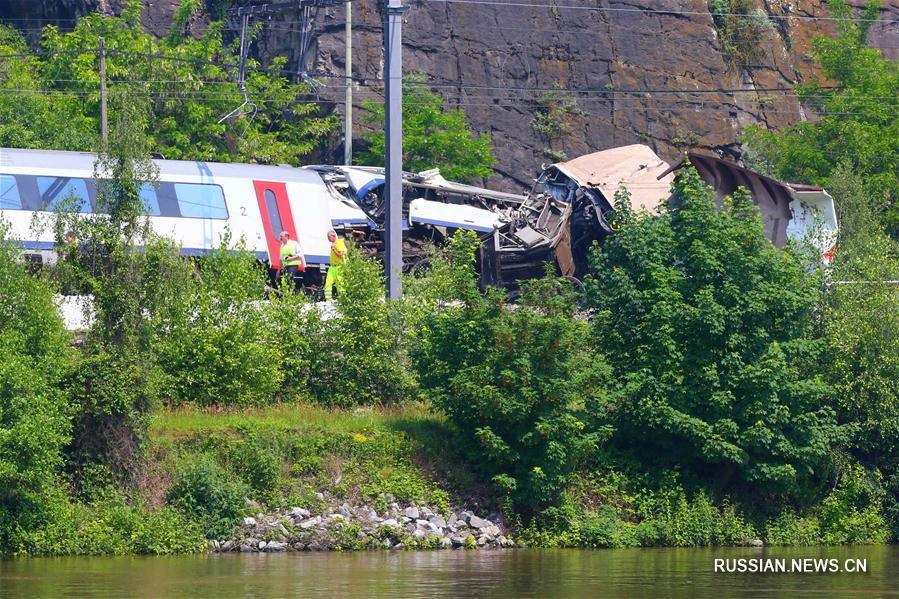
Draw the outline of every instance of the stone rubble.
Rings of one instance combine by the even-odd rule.
[[[245,517],[231,539],[209,541],[210,552],[273,553],[296,551],[326,551],[340,549],[455,549],[470,548],[497,549],[515,547],[515,543],[504,529],[500,516],[481,517],[468,510],[443,513],[437,507],[412,504],[402,507],[388,495],[382,495],[382,504],[389,507],[380,513],[371,505],[352,506],[348,503],[332,504],[314,514],[312,510],[301,507],[293,507],[271,513],[258,513],[253,517]]]

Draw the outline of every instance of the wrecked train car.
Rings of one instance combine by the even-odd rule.
[[[527,197],[448,181],[441,176],[438,169],[417,173],[403,172],[403,267],[406,272],[419,268],[426,262],[428,244],[441,244],[449,234],[458,229],[472,230],[480,234],[484,247],[490,247],[496,231],[511,219],[511,215],[526,201]],[[331,192],[342,204],[341,210],[332,212],[332,226],[337,230],[352,237],[357,245],[371,255],[380,255],[383,251],[383,235],[386,218],[386,203],[384,169],[375,167],[314,166]]]
[[[822,253],[827,252],[836,241],[837,221],[833,198],[822,188],[810,185],[787,183],[762,175],[718,156],[695,152],[689,152],[677,163],[670,168],[668,172],[674,172],[685,167],[689,162],[703,179],[715,190],[716,201],[720,206],[726,196],[732,196],[738,187],[743,187],[751,193],[753,201],[760,209],[766,235],[776,247],[783,247],[790,239],[798,241],[807,240],[814,244]]]
[[[518,280],[542,276],[545,262],[554,262],[563,276],[579,279],[586,275],[588,251],[594,242],[600,242],[615,229],[613,215],[615,194],[622,185],[630,191],[632,204],[653,209],[668,196],[673,176],[667,172],[670,167],[647,146],[636,144],[596,152],[562,163],[550,165],[540,175],[526,201],[497,232],[495,268],[493,273],[482,272],[482,278],[493,284],[508,286]]]
[[[671,185],[678,171],[690,162],[715,192],[719,204],[740,186],[745,187],[760,208],[767,237],[779,248],[788,240],[809,237],[824,254],[832,246],[836,233],[836,217],[832,198],[822,188],[781,182],[764,176],[716,156],[690,153],[672,167],[647,146],[638,144],[595,152],[569,161],[546,166],[527,195],[504,193],[445,180],[437,170],[403,174],[403,209],[404,271],[414,270],[426,262],[428,243],[440,243],[456,229],[476,230],[482,241],[478,262],[482,283],[514,289],[521,280],[542,277],[546,262],[555,264],[560,275],[579,280],[587,273],[589,248],[615,231],[614,198],[619,189],[626,188],[633,208],[652,210],[671,199]],[[374,256],[382,252],[386,206],[383,168],[368,167],[316,166],[316,170],[341,205],[332,211],[332,226],[356,239],[356,243]]]

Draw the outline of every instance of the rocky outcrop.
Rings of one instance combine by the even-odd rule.
[[[721,41],[706,0],[619,0],[600,10],[564,9],[565,3],[542,0],[521,4],[444,2],[432,0],[406,0],[410,8],[404,20],[404,69],[428,73],[451,105],[464,109],[474,130],[492,133],[498,161],[493,185],[517,192],[538,172],[541,164],[621,145],[644,142],[669,161],[688,148],[716,149],[738,155],[737,136],[747,124],[760,123],[776,128],[791,124],[806,116],[793,95],[765,90],[786,88],[819,75],[809,55],[813,36],[833,33],[833,22],[805,18],[826,16],[826,0],[758,0],[757,5],[778,25],[751,42],[758,50],[752,64],[736,65],[726,62]],[[381,3],[375,0],[354,0],[354,76],[364,79],[356,85],[356,101],[381,98],[383,68]],[[317,23],[312,70],[339,76],[344,73],[344,6],[321,11]],[[41,0],[25,3],[14,0],[0,0],[0,15],[50,20],[81,15],[102,6],[114,11],[123,0]],[[297,65],[298,13],[285,11],[269,18],[252,50],[263,59],[282,54]],[[179,0],[147,0],[145,26],[157,35],[165,31]],[[880,23],[873,26],[870,40],[892,58],[899,58],[899,24]],[[318,93],[326,108],[340,110],[344,95],[339,79],[321,77],[326,84]],[[880,16],[886,20],[899,18],[899,0],[885,0]],[[563,124],[553,132],[533,121],[540,111]],[[585,91],[574,94],[551,91],[556,87]],[[328,160],[342,156],[342,149],[336,146]]]
[[[413,0],[404,25],[404,64],[406,71],[423,70],[439,84],[461,82],[468,88],[450,86],[442,89],[450,104],[464,108],[474,129],[492,133],[499,162],[497,172],[510,183],[528,184],[542,164],[620,145],[644,142],[669,161],[689,147],[724,149],[737,154],[736,137],[746,125],[758,122],[777,129],[804,117],[796,97],[763,89],[784,89],[818,74],[809,56],[812,37],[834,31],[832,22],[807,20],[800,17],[827,15],[824,0],[758,3],[771,15],[788,17],[756,43],[761,46],[757,64],[736,66],[726,63],[716,27],[705,0],[620,1],[609,4],[609,11],[563,9],[561,3],[534,1],[540,7],[506,6]],[[382,70],[380,13],[371,2],[357,2],[354,12],[354,71],[361,76],[379,78]],[[337,8],[325,19],[317,56],[322,69],[340,74],[344,70],[343,16]],[[565,126],[554,138],[544,135],[532,123],[536,112],[557,106],[570,99],[562,114]],[[897,27],[876,26],[871,38],[896,55],[899,51],[888,39],[896,39]],[[578,94],[520,91],[555,87],[590,91]],[[899,2],[891,0],[882,12],[885,19],[899,16]],[[668,94],[666,90],[693,90],[697,93]],[[619,90],[648,90],[642,93],[623,93]],[[705,93],[709,90],[741,90]]]
[[[268,513],[258,513],[253,517],[245,517],[231,539],[209,541],[209,549],[213,552],[266,552],[392,549],[475,549],[479,548],[496,549],[512,547],[516,544],[507,536],[497,517],[491,519],[479,517],[467,510],[451,510],[446,514],[435,506],[400,505],[387,496],[381,496],[382,502],[388,506],[379,513],[372,505],[351,506],[347,503],[331,506],[318,513],[299,507]]]

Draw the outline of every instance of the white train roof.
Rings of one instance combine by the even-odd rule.
[[[314,171],[300,167],[193,161],[166,160],[154,159],[153,161],[159,168],[159,173],[161,177],[176,176],[255,179],[305,183],[321,183],[321,177]],[[97,156],[95,153],[46,150],[0,148],[0,168],[8,167],[45,169],[49,168],[78,170],[92,173]]]

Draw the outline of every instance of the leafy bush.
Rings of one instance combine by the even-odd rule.
[[[280,395],[284,397],[307,396],[318,374],[315,370],[315,356],[319,354],[325,341],[327,323],[324,319],[322,311],[302,293],[294,293],[289,283],[282,281],[281,295],[273,294],[264,309],[266,326],[270,329],[269,337],[277,344],[280,356],[279,369],[283,379]]]
[[[42,279],[30,276],[18,258],[18,249],[7,240],[7,226],[0,221],[0,553],[18,551],[22,536],[41,524],[46,516],[46,496],[57,484],[57,475],[62,463],[62,449],[69,439],[71,426],[66,397],[59,391],[58,382],[72,363],[67,337],[52,298],[52,288]]]
[[[786,511],[766,524],[766,544],[779,546],[784,545],[813,546],[821,543],[821,533],[819,519],[814,515],[801,517],[791,511]]]
[[[869,480],[868,475],[861,466],[855,465],[850,467],[842,476],[838,485],[821,503],[820,520],[823,542],[830,545],[846,544],[884,543],[888,537],[888,528],[881,511],[882,490],[878,481]]]
[[[227,446],[227,456],[230,468],[262,499],[274,504],[277,500],[276,493],[282,481],[281,473],[284,460],[278,438],[262,436],[259,431],[251,429],[243,429],[244,437],[238,441],[231,439]]]
[[[533,519],[530,525],[521,530],[518,538],[531,545],[547,547],[609,547],[743,545],[757,536],[753,525],[726,500],[717,505],[702,491],[690,498],[679,484],[670,480],[657,489],[643,488],[635,493],[630,489],[641,487],[636,482],[612,471],[597,475],[579,474],[563,495],[558,506],[547,508]]]
[[[49,520],[46,526],[26,538],[25,548],[31,555],[112,555],[145,554],[157,555],[198,552],[204,548],[205,542],[198,528],[181,513],[168,507],[155,510],[147,510],[138,503],[132,504],[122,495],[110,488],[92,503],[68,503],[63,496],[55,496],[53,518]]]
[[[342,265],[343,288],[336,302],[337,318],[330,319],[321,330],[322,335],[310,357],[313,373],[308,384],[315,400],[328,405],[346,406],[356,404],[387,404],[411,397],[416,389],[414,377],[410,374],[398,340],[398,332],[392,321],[392,307],[384,299],[384,279],[381,264],[351,247],[346,262]]]
[[[245,498],[249,489],[242,483],[232,480],[230,474],[219,466],[212,455],[204,454],[198,456],[193,456],[179,474],[179,478],[167,495],[168,504],[190,515],[195,522],[200,525],[206,538],[211,539],[221,539],[229,537],[239,522],[245,503]]]
[[[743,190],[717,210],[712,191],[692,168],[678,178],[675,205],[663,208],[661,215],[631,214],[627,195],[620,195],[616,203],[622,228],[591,256],[592,273],[587,282],[587,298],[595,310],[593,336],[599,339],[614,373],[608,414],[616,429],[612,443],[648,466],[664,469],[678,467],[706,482],[716,475],[715,485],[726,491],[741,487],[756,492],[795,492],[801,483],[827,468],[830,448],[844,437],[828,404],[832,389],[818,376],[805,370],[802,357],[816,349],[807,339],[817,298],[815,281],[791,253],[774,248],[766,238],[758,210]]]
[[[76,410],[73,442],[68,449],[69,467],[76,475],[76,482],[80,481],[80,471],[94,462],[110,466],[125,479],[133,467],[146,433],[150,413],[157,407],[159,381],[158,370],[142,356],[125,355],[113,349],[84,357],[66,381],[65,387]]]
[[[801,517],[790,511],[785,512],[767,523],[767,541],[773,545],[797,545],[808,546],[818,544],[834,545],[883,543],[890,537],[890,531],[881,509],[883,491],[879,481],[858,465],[851,465],[842,475],[838,484],[816,509],[816,513]]]
[[[190,401],[203,405],[253,405],[273,401],[284,377],[281,367],[281,355],[277,340],[272,337],[264,310],[259,304],[265,284],[265,273],[250,254],[230,247],[230,237],[224,236],[218,249],[200,260],[200,276],[195,278],[193,287],[181,305],[165,314],[165,320],[157,325],[165,333],[159,341],[160,363],[171,378],[171,393],[175,402]]]
[[[447,413],[472,451],[472,460],[521,505],[533,508],[555,498],[565,482],[567,475],[597,446],[607,432],[604,428],[591,429],[586,426],[588,412],[601,410],[607,367],[592,351],[588,325],[574,318],[574,297],[566,281],[555,278],[549,270],[545,279],[525,284],[520,305],[510,310],[505,306],[502,292],[478,293],[471,270],[462,307],[445,309],[428,320],[428,337],[416,359],[422,383],[431,393],[435,405]]]

